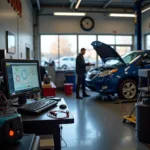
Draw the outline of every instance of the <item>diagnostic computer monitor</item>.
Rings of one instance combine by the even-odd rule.
[[[36,60],[20,60],[4,59],[2,62],[3,75],[6,91],[6,95],[9,99],[18,97],[19,98],[18,100],[20,104],[26,103],[24,101],[25,98],[28,94],[41,91],[41,83],[39,67],[39,62]]]

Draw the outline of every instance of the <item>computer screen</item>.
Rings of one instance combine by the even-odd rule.
[[[2,61],[2,62],[3,73],[4,81],[6,88],[7,97],[10,98],[18,97],[24,95],[31,94],[29,93],[39,92],[41,89],[41,83],[39,69],[39,64],[37,60],[18,60],[6,59]]]

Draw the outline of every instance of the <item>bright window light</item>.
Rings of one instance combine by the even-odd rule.
[[[79,13],[65,12],[55,12],[54,15],[61,16],[85,16],[87,14],[85,13]]]
[[[114,13],[110,13],[109,16],[114,17],[135,17],[135,14],[127,14],[123,13],[125,14]]]
[[[75,9],[79,9],[78,8],[81,2],[81,0],[78,0],[77,5],[76,3]]]
[[[150,7],[147,8],[143,10],[142,9],[142,13],[146,12],[146,11],[150,10]]]

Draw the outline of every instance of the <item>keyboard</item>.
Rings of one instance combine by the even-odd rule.
[[[35,113],[37,114],[49,108],[51,108],[57,105],[58,102],[54,100],[46,98],[43,98],[39,100],[28,104],[26,104],[18,108],[17,111],[20,113]]]
[[[60,97],[48,96],[47,98],[52,100],[59,101],[62,99]]]

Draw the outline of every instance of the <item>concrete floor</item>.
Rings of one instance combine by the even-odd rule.
[[[68,105],[70,110],[73,115],[75,120],[74,124],[63,125],[62,136],[66,142],[67,143],[67,147],[61,149],[70,150],[149,150],[148,145],[146,145],[140,142],[136,139],[136,134],[135,127],[131,124],[125,123],[125,125],[122,121],[122,116],[125,115],[129,114],[132,109],[134,105],[134,103],[119,104],[115,104],[111,101],[102,101],[98,93],[97,93],[89,91],[88,92],[91,96],[90,98],[86,98],[82,100],[76,100],[75,96],[75,92],[72,96],[66,96],[62,93],[57,93],[57,96],[64,97]],[[66,146],[65,145],[63,141],[62,143],[62,147]]]

